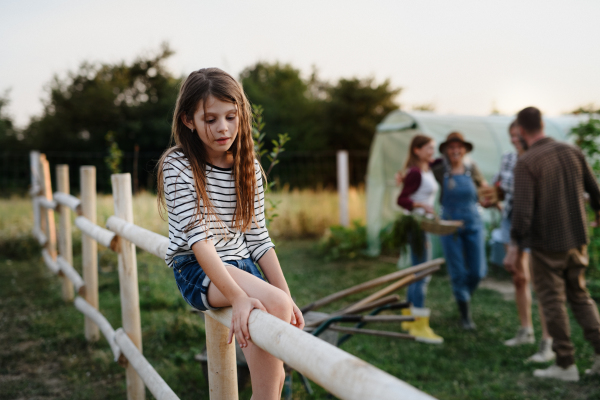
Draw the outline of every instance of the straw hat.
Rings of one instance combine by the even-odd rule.
[[[443,142],[439,145],[439,149],[440,153],[444,154],[446,146],[450,143],[453,142],[459,142],[463,144],[468,152],[470,152],[473,150],[473,146],[470,142],[465,141],[463,135],[459,132],[454,131],[454,132],[449,133],[447,137],[445,142]]]

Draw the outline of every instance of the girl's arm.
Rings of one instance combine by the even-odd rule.
[[[283,273],[281,267],[274,249],[270,248],[258,261],[258,263],[270,284],[284,291],[291,299],[291,294]],[[300,329],[304,328],[304,320],[301,312],[293,301],[293,314],[291,317],[291,323]]]
[[[213,284],[214,284],[230,303],[232,307],[232,322],[228,342],[230,343],[234,333],[241,348],[247,347],[247,341],[250,337],[248,327],[248,319],[251,311],[256,308],[267,312],[266,308],[258,299],[249,297],[230,275],[221,259],[218,255],[212,240],[203,240],[195,243],[192,248],[198,262]]]
[[[410,211],[414,208],[419,206],[414,204],[410,197],[413,193],[417,191],[421,183],[421,173],[419,169],[415,168],[411,168],[408,173],[404,179],[404,185],[400,195],[399,196],[397,202],[398,205]]]

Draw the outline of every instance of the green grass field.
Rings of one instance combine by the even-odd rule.
[[[126,399],[124,370],[112,360],[112,354],[105,340],[89,345],[83,335],[83,316],[71,305],[61,301],[59,280],[46,269],[41,259],[40,250],[27,236],[28,226],[11,229],[7,219],[26,226],[31,207],[25,199],[0,203],[0,343],[0,399]],[[584,377],[578,384],[537,380],[532,377],[533,366],[522,362],[537,349],[534,345],[512,348],[503,347],[502,341],[513,335],[518,325],[514,302],[504,300],[500,294],[486,289],[478,289],[474,299],[474,317],[479,329],[475,332],[465,332],[459,328],[458,315],[444,270],[435,275],[429,288],[428,305],[433,310],[431,326],[446,340],[443,345],[436,346],[395,339],[356,336],[341,346],[344,350],[440,399],[600,399],[600,379]],[[204,324],[200,317],[189,312],[189,308],[179,295],[170,272],[161,260],[140,251],[138,261],[144,354],[159,373],[182,399],[208,398],[208,389],[200,368],[194,357],[204,346]],[[362,259],[347,261],[326,262],[315,249],[315,240],[281,239],[277,240],[277,251],[296,302],[303,305],[326,295],[395,270],[395,265],[378,260]],[[103,249],[100,253],[100,309],[115,328],[121,327],[118,279],[115,254]],[[580,327],[572,320],[573,339],[576,347],[576,361],[581,373],[591,365],[592,348],[584,341]],[[296,378],[294,388],[294,399],[309,399]],[[142,221],[141,212],[152,216],[153,208],[140,205],[136,210],[136,221]],[[369,325],[374,329],[400,330],[398,325]],[[492,270],[495,279],[508,280],[504,271]],[[317,399],[328,398],[324,390],[314,385]],[[76,243],[74,265],[80,266],[79,248]],[[346,304],[339,302],[324,309],[329,312]],[[247,400],[251,394],[248,386],[239,396]],[[148,227],[157,222],[153,220],[139,223]]]

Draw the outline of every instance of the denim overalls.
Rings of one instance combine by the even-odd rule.
[[[468,302],[473,292],[477,287],[480,281],[487,274],[487,265],[485,259],[483,224],[477,208],[477,191],[469,170],[464,175],[444,175],[441,204],[443,208],[442,218],[446,220],[463,220],[465,225],[455,233],[440,237],[453,289],[453,294],[458,302]]]

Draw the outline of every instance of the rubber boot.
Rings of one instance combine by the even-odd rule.
[[[414,322],[412,321],[405,321],[401,322],[401,330],[405,331],[409,331],[409,330]],[[412,316],[411,311],[411,307],[406,307],[408,308],[402,308],[401,310],[401,314],[404,316]]]
[[[475,330],[476,326],[471,317],[470,304],[468,301],[457,301],[457,302],[461,317],[461,324],[464,330]]]
[[[412,307],[411,310],[412,315],[416,318],[409,330],[409,334],[415,337],[416,341],[433,344],[439,344],[443,343],[443,338],[435,334],[429,325],[430,313],[430,309],[426,308],[416,308]]]

